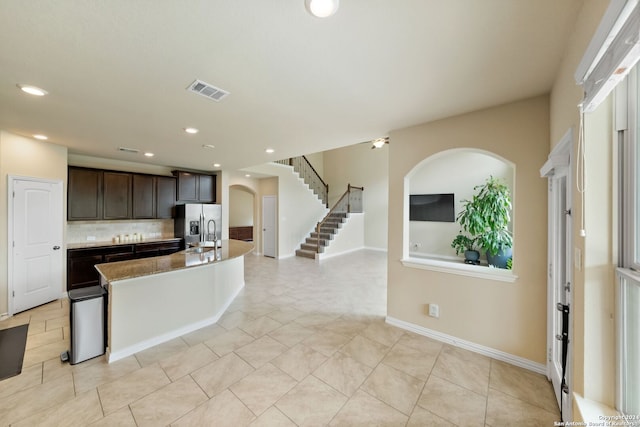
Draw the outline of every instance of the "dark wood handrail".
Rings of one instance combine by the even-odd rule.
[[[306,157],[305,155],[301,156],[306,162],[308,165],[313,171],[322,184],[327,188],[327,193],[328,191],[328,184],[324,182],[320,175]]]
[[[323,224],[328,220],[331,215],[338,207],[345,197],[349,197],[351,190],[354,189],[364,191],[364,187],[358,187],[348,184],[347,189],[345,192],[335,204],[323,219],[323,220],[318,223],[316,229],[317,236],[316,253],[321,253],[319,252],[320,240],[320,231]],[[350,213],[351,210],[349,202],[347,205],[347,213]]]

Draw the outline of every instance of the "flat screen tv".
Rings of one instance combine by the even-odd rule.
[[[410,221],[425,221],[448,222],[455,222],[454,193],[447,193],[445,194],[432,194],[410,195],[410,205],[409,207]]]

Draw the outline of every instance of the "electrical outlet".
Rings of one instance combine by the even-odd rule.
[[[428,313],[430,317],[439,318],[439,306],[436,304],[429,304],[428,307]]]

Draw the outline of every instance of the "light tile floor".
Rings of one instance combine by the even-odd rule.
[[[24,312],[0,323],[0,329],[29,322],[29,333],[22,375],[0,382],[0,426],[76,425],[131,426],[285,426],[308,425],[357,426],[503,426],[508,425],[549,426],[560,417],[551,386],[545,377],[480,355],[446,345],[387,325],[384,321],[386,306],[386,254],[370,251],[361,251],[319,263],[303,258],[292,258],[278,261],[253,255],[246,256],[246,286],[218,323],[108,365],[102,356],[73,366],[59,362],[59,353],[69,348],[69,303],[64,299]]]

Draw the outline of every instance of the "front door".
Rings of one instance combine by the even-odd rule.
[[[9,204],[11,217],[9,221],[10,234],[8,243],[9,247],[9,269],[10,313],[17,313],[60,298],[63,292],[63,186],[61,181],[50,181],[26,178],[9,177]]]
[[[572,345],[572,326],[571,322],[572,296],[572,280],[571,275],[572,269],[571,232],[572,226],[570,192],[568,166],[556,170],[555,174],[549,179],[550,191],[549,195],[550,217],[550,252],[548,305],[549,319],[549,375],[552,382],[558,403],[562,411],[563,420],[571,420],[571,402],[570,398],[571,382],[571,370],[567,363],[571,361]]]
[[[276,258],[276,254],[276,196],[263,196],[263,202],[262,207],[263,213],[262,217],[263,223],[263,252],[264,256]]]

